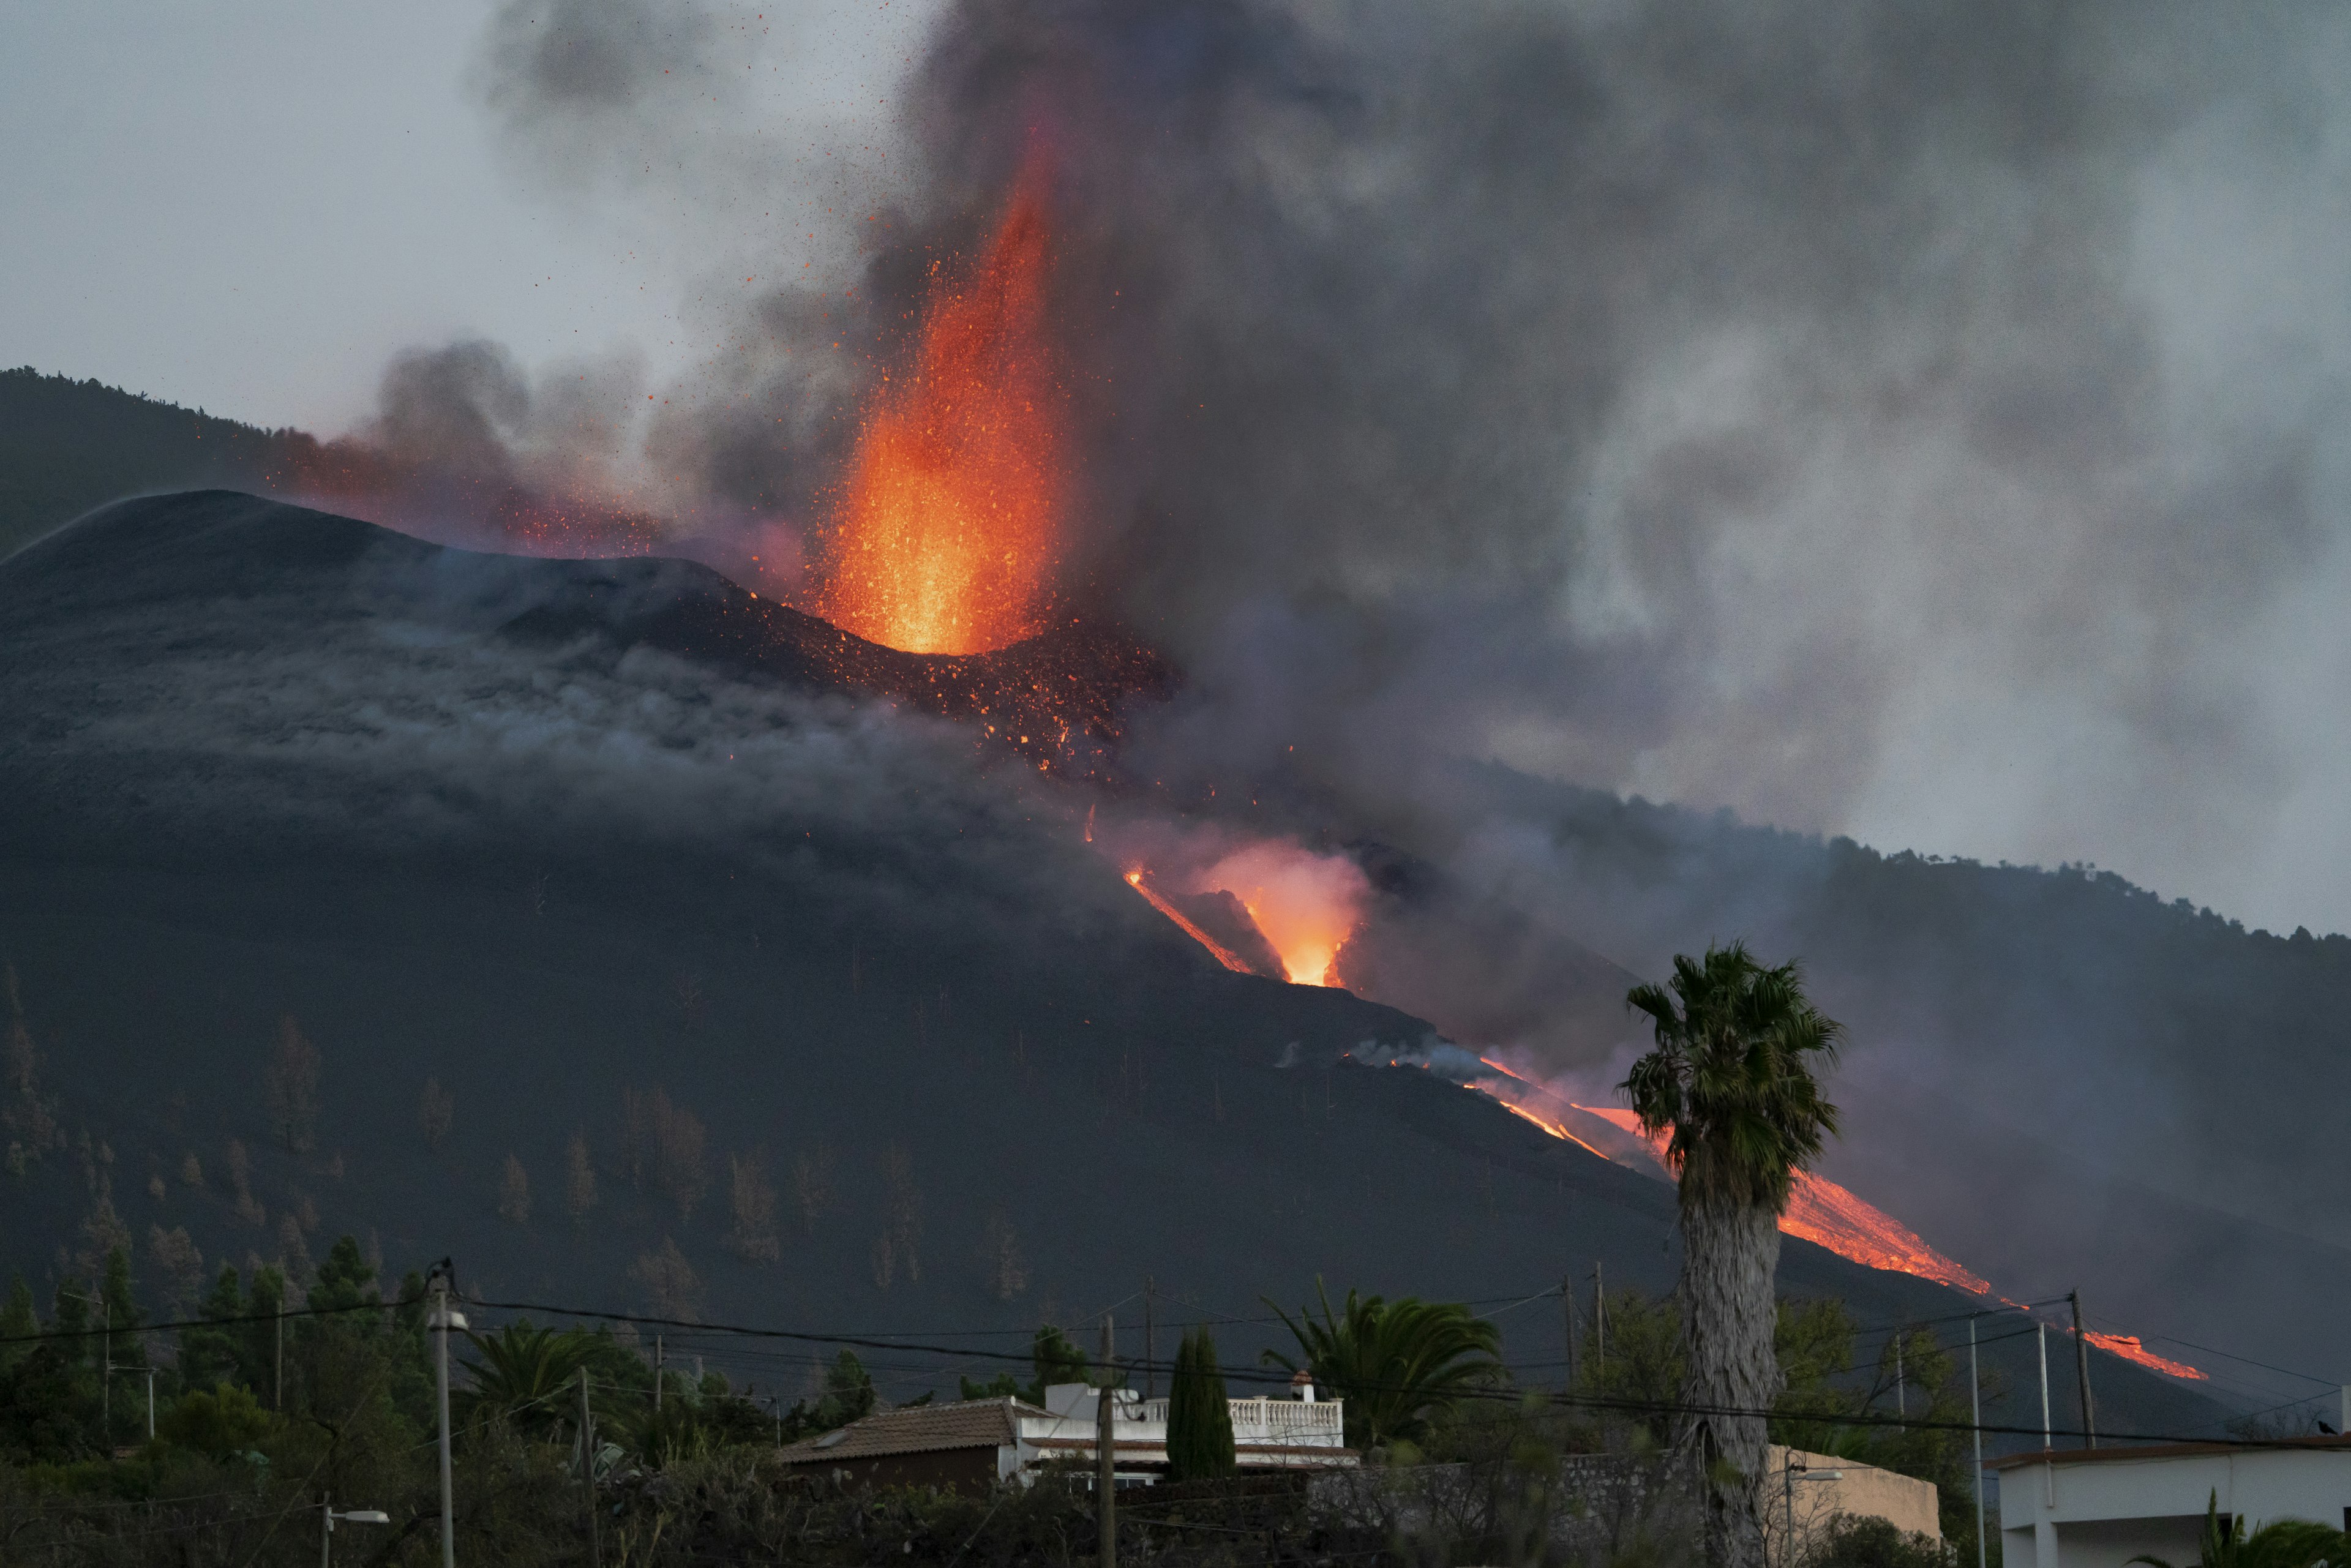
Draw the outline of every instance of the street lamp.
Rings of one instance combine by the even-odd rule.
[[[332,1509],[330,1496],[322,1496],[321,1568],[331,1568],[331,1532],[337,1521],[353,1523],[387,1524],[391,1522],[388,1513],[381,1511],[370,1510],[338,1512]]]
[[[1791,1448],[1785,1451],[1783,1469],[1783,1489],[1785,1497],[1786,1543],[1783,1549],[1783,1562],[1792,1562],[1795,1540],[1793,1515],[1793,1486],[1797,1480],[1823,1482],[1837,1481],[1844,1479],[1843,1470],[1810,1470]]]

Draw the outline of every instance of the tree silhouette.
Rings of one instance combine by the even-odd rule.
[[[1235,1448],[1229,1406],[1213,1338],[1205,1327],[1182,1337],[1177,1353],[1168,1403],[1166,1445],[1170,1480],[1179,1481],[1218,1478],[1234,1472]]]
[[[502,1219],[514,1224],[528,1224],[531,1211],[531,1194],[527,1172],[517,1155],[510,1152],[506,1157],[502,1170],[496,1212]]]
[[[1401,1298],[1392,1301],[1350,1291],[1343,1309],[1334,1311],[1318,1279],[1322,1320],[1304,1309],[1296,1319],[1274,1306],[1300,1348],[1298,1360],[1268,1349],[1265,1363],[1310,1372],[1317,1383],[1344,1400],[1345,1437],[1351,1447],[1374,1448],[1397,1439],[1416,1440],[1426,1435],[1431,1416],[1454,1404],[1468,1389],[1498,1375],[1499,1333],[1490,1322],[1472,1317],[1465,1306]]]
[[[733,1222],[727,1245],[740,1256],[751,1261],[771,1263],[779,1260],[780,1249],[776,1230],[777,1196],[766,1175],[764,1155],[756,1154],[748,1155],[729,1155],[730,1202]]]
[[[597,1181],[584,1130],[575,1130],[567,1147],[566,1207],[568,1215],[576,1228],[584,1225],[586,1217],[597,1202]]]
[[[454,1123],[454,1096],[440,1084],[436,1077],[428,1077],[421,1094],[418,1115],[419,1126],[429,1148],[437,1151],[444,1145],[451,1134]]]
[[[1834,1062],[1840,1029],[1806,999],[1795,964],[1766,969],[1736,943],[1695,959],[1677,955],[1669,986],[1642,985],[1628,993],[1627,1006],[1651,1019],[1656,1046],[1634,1065],[1623,1087],[1647,1136],[1667,1138],[1666,1161],[1677,1176],[1683,1256],[1677,1295],[1687,1374],[1680,1437],[1701,1459],[1708,1482],[1705,1545],[1714,1568],[1761,1568],[1763,1550],[1760,1506],[1766,1456],[1766,1416],[1783,1385],[1772,1346],[1777,1320],[1773,1282],[1780,1245],[1777,1219],[1787,1205],[1795,1175],[1836,1131],[1836,1110],[1822,1096],[1812,1064]]]
[[[317,1122],[320,1108],[320,1056],[290,1013],[280,1016],[276,1043],[265,1078],[273,1133],[291,1153],[306,1153],[315,1146]]]

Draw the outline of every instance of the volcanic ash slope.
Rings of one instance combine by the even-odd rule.
[[[1232,1360],[1270,1341],[1260,1302],[1349,1287],[1500,1302],[1544,1291],[1604,1258],[1612,1282],[1664,1290],[1674,1271],[1670,1188],[1541,1134],[1489,1102],[1414,1068],[1362,1065],[1429,1042],[1426,1023],[1346,994],[1229,974],[1135,895],[1077,831],[1084,805],[1019,762],[990,764],[969,731],[869,695],[889,658],[683,562],[525,560],[439,549],[364,524],[220,491],[117,504],[0,561],[1,935],[59,1137],[1,1191],[0,1260],[47,1291],[112,1217],[132,1238],[150,1299],[172,1291],[148,1239],[184,1226],[211,1267],[322,1250],[350,1230],[397,1270],[451,1254],[467,1288],[494,1296],[839,1332],[1003,1330],[1084,1318],[1156,1279],[1165,1318],[1229,1312]],[[1942,1316],[1973,1301],[1791,1241],[1782,1287],[1846,1296],[1865,1323]],[[2117,1364],[2099,1390],[2114,1418],[2168,1431],[2210,1424],[2208,1401]],[[1511,1356],[1551,1383],[1562,1350],[1557,1301],[1502,1319]],[[269,1062],[291,1029],[318,1052],[316,1112],[272,1105]],[[892,1397],[942,1382],[935,1364],[881,1367]],[[447,1116],[423,1116],[428,1080]]]

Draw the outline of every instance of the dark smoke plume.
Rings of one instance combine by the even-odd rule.
[[[2342,18],[2323,6],[1636,5],[971,4],[946,9],[906,84],[896,162],[841,160],[810,176],[811,149],[765,137],[744,80],[792,64],[806,37],[774,41],[705,8],[569,3],[506,8],[485,44],[481,88],[517,157],[576,197],[653,184],[702,204],[710,234],[747,203],[827,202],[848,280],[756,294],[729,355],[679,389],[646,436],[657,469],[707,514],[819,527],[862,399],[898,351],[929,259],[967,250],[1025,148],[1041,139],[1058,166],[1059,311],[1086,440],[1071,592],[1107,601],[1192,671],[1198,709],[1165,759],[1229,781],[1279,759],[1350,792],[1396,770],[1396,747],[1489,756],[1545,774],[1711,805],[1802,828],[1880,830],[2053,860],[2092,852],[2209,897],[2287,875],[2247,803],[2290,801],[2317,757],[2262,683],[2256,647],[2294,585],[2338,567],[2325,437],[2339,431],[2346,338],[2339,290],[2298,321],[2266,301],[2346,227],[2340,200],[2312,205],[2341,162]],[[2214,224],[2273,231],[2288,260],[2231,253]]]

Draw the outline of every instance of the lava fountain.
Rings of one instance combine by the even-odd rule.
[[[1369,885],[1361,869],[1345,855],[1320,855],[1285,842],[1269,841],[1243,848],[1217,862],[1196,879],[1202,891],[1228,893],[1238,900],[1279,957],[1291,983],[1320,986],[1340,984],[1332,969],[1339,951],[1360,920]]]
[[[976,268],[959,277],[944,261],[933,264],[914,363],[900,380],[888,380],[862,425],[827,550],[816,613],[861,638],[907,652],[957,654],[991,651],[1043,631],[1059,560],[1068,446],[1047,311],[1051,257],[1045,161],[1032,152]]]

